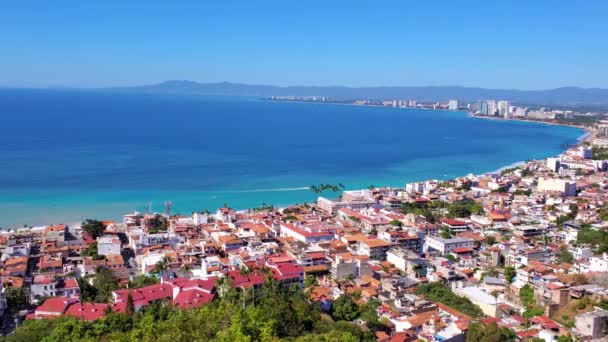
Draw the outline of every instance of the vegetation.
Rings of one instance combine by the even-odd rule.
[[[589,244],[594,246],[598,246],[598,252],[604,252],[608,251],[608,232],[601,230],[593,230],[589,224],[583,224],[579,230],[577,236],[577,244]]]
[[[105,227],[101,221],[91,219],[87,219],[81,223],[81,228],[89,235],[94,239],[102,235],[105,229]]]
[[[333,322],[322,317],[318,306],[309,302],[302,290],[297,287],[286,288],[269,277],[264,285],[256,293],[240,292],[233,289],[227,290],[222,297],[199,308],[184,310],[174,309],[169,303],[157,302],[130,316],[125,314],[109,313],[102,319],[92,322],[81,320],[71,317],[63,317],[51,320],[29,320],[12,335],[5,338],[6,341],[159,341],[179,342],[184,341],[222,341],[230,342],[253,341],[276,341],[280,339],[297,342],[320,341],[374,341],[372,333],[361,330],[356,325],[346,322]],[[373,304],[368,307],[364,306],[360,314],[373,322],[373,317],[366,317]]]
[[[447,203],[440,201],[432,201],[424,203],[406,203],[402,204],[401,209],[402,213],[407,214],[412,214],[425,217],[430,223],[434,223],[438,221],[440,215],[439,211],[447,207]]]
[[[421,295],[428,299],[439,302],[474,318],[479,318],[483,316],[483,313],[479,307],[472,303],[468,298],[460,297],[455,294],[448,288],[437,282],[427,284],[422,285],[416,290],[416,294]]]
[[[505,279],[508,285],[509,284],[510,284],[515,276],[516,276],[516,271],[513,267],[507,266],[509,267],[505,267],[503,272],[504,274]]]
[[[515,341],[517,336],[513,331],[507,328],[501,328],[494,322],[493,322],[486,326],[480,322],[474,322],[469,325],[468,330],[466,334],[466,342],[494,342],[499,341],[504,342],[511,341]]]
[[[520,300],[523,306],[527,309],[531,307],[535,304],[534,294],[534,290],[527,284],[520,289],[519,294]]]
[[[78,282],[81,292],[80,297],[83,302],[107,302],[110,297],[111,299],[111,292],[119,288],[117,279],[114,276],[111,271],[105,268],[100,267],[96,270],[96,274],[92,281],[92,285],[89,281],[89,278],[79,278]]]
[[[97,241],[93,241],[82,253],[83,256],[88,256],[93,258],[93,260],[100,260],[104,258],[104,256],[98,254],[98,246]]]
[[[558,264],[565,263],[571,263],[575,260],[573,256],[570,252],[567,246],[568,245],[562,245],[558,250],[556,254],[557,258],[557,262]]]
[[[156,284],[160,281],[157,278],[149,276],[144,275],[140,275],[136,277],[129,283],[129,288],[137,288]]]
[[[440,228],[440,237],[445,239],[449,239],[453,237],[452,233],[448,227],[443,226],[443,227]]]
[[[532,191],[528,189],[527,190],[519,189],[514,192],[515,195],[522,195],[527,196],[531,195]]]
[[[7,303],[7,308],[10,310],[19,310],[25,307],[28,303],[27,294],[23,288],[6,287],[4,290]]]
[[[476,215],[481,214],[485,211],[481,205],[470,199],[464,199],[453,203],[448,206],[448,212],[447,216],[451,218],[462,217],[468,217],[473,214]]]
[[[603,147],[595,146],[593,147],[592,148],[592,159],[595,160],[604,160],[608,159],[608,149],[607,147]]]
[[[335,300],[333,304],[332,317],[336,320],[352,321],[358,317],[360,313],[359,309],[352,296],[348,294],[346,294],[339,297]]]
[[[392,220],[389,224],[393,226],[399,227],[403,227],[403,222],[399,220]]]

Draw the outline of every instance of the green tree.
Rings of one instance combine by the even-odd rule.
[[[373,330],[377,330],[379,326],[379,319],[377,313],[377,309],[380,304],[378,300],[374,298],[371,299],[363,305],[360,311],[360,318],[365,321],[368,327]]]
[[[314,286],[318,286],[319,284],[317,278],[313,275],[307,275],[305,279],[304,280],[304,286],[305,288],[309,288]]]
[[[156,284],[160,281],[158,279],[152,276],[142,275],[138,275],[140,276],[136,276],[133,280],[131,280],[129,284],[129,288],[137,288]]]
[[[111,271],[103,267],[99,267],[96,271],[96,274],[93,280],[93,286],[97,291],[95,298],[95,302],[107,302],[111,296],[111,292],[118,289],[118,282],[117,280]]]
[[[437,301],[465,314],[475,318],[482,317],[484,312],[467,298],[458,296],[452,292],[449,288],[438,282],[433,283],[425,284],[418,287],[415,294],[421,295],[430,300]]]
[[[102,235],[105,229],[105,227],[101,221],[91,219],[87,219],[81,223],[81,228],[89,235],[94,239]]]
[[[466,334],[466,342],[495,342],[499,341],[503,342],[511,341],[515,341],[517,336],[513,331],[507,328],[500,328],[494,321],[486,326],[485,326],[480,322],[474,322],[469,325],[468,330]]]
[[[516,270],[512,267],[508,266],[504,268],[504,276],[507,283],[507,284],[511,284],[511,283],[516,275]]]
[[[20,288],[7,287],[4,289],[4,293],[6,300],[8,310],[19,310],[23,308],[28,304],[28,300],[27,295],[24,289]]]
[[[399,220],[392,220],[389,224],[393,226],[399,227],[403,227],[403,222]]]
[[[332,313],[332,317],[337,320],[351,321],[358,317],[359,311],[357,305],[354,301],[351,295],[345,294],[336,299],[333,304]]]
[[[534,290],[527,284],[520,289],[519,294],[520,299],[522,304],[527,309],[528,309],[535,305]]]

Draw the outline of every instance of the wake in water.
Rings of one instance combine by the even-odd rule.
[[[232,190],[212,191],[215,193],[246,193],[267,192],[278,192],[293,191],[297,191],[310,190],[310,187],[295,187],[291,188],[275,188],[263,189],[241,190]]]

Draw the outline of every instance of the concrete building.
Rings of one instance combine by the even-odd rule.
[[[463,288],[458,288],[454,290],[454,293],[460,296],[468,298],[473,304],[478,305],[483,312],[487,315],[491,317],[497,317],[497,311],[498,305],[504,302],[499,298],[495,297],[488,293],[477,287],[465,287]]]
[[[562,179],[546,179],[543,177],[539,177],[537,189],[540,192],[545,192],[552,191],[559,192],[566,196],[576,196],[576,182]]]
[[[106,235],[97,238],[97,244],[98,252],[97,250],[98,255],[121,255],[121,244],[120,240],[117,236],[111,235]]]
[[[351,276],[357,277],[364,276],[372,274],[372,270],[370,265],[368,262],[367,257],[358,256],[354,256],[350,253],[340,253],[335,255],[335,257],[331,265],[330,271],[333,278],[336,279],[343,279],[348,278]]]
[[[526,117],[528,112],[527,108],[525,108],[519,107],[515,109],[514,114],[515,117],[524,118]]]
[[[454,100],[449,100],[448,105],[448,109],[451,110],[458,110],[458,106],[459,106],[458,100],[452,99]]]
[[[474,240],[467,238],[462,238],[458,237],[454,238],[446,239],[436,236],[426,236],[424,246],[423,248],[424,252],[432,251],[436,251],[441,254],[445,254],[451,252],[457,248],[473,248],[474,244]]]
[[[575,317],[575,327],[572,332],[582,340],[602,338],[605,334],[606,327],[608,322],[608,311],[596,307],[594,311],[581,314]]]
[[[510,105],[509,101],[501,100],[503,101],[498,101],[497,105],[498,109],[498,113],[500,117],[501,116],[507,118],[510,113],[509,110]]]
[[[560,167],[560,159],[558,158],[547,158],[546,164],[549,169],[553,172],[558,172]]]

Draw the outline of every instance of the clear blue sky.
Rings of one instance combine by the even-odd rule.
[[[20,0],[3,3],[0,13],[0,86],[69,86],[86,87],[146,84],[175,79],[184,79],[206,82],[224,81],[282,85],[457,85],[499,88],[539,89],[563,86],[608,87],[608,0],[570,1],[515,0],[495,1],[289,1],[111,1],[38,1]]]

